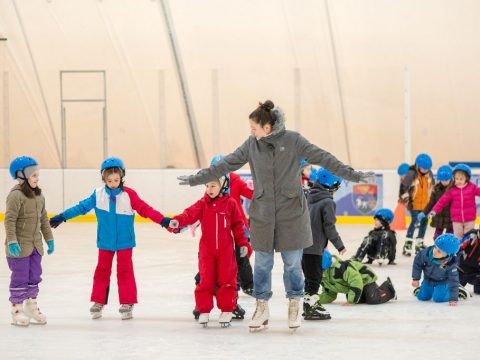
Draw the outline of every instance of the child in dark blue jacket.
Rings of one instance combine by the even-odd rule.
[[[436,239],[434,245],[421,250],[416,256],[414,260],[412,274],[412,286],[415,288],[414,293],[419,300],[423,301],[427,301],[431,299],[435,302],[449,302],[450,306],[457,306],[459,290],[459,276],[457,268],[456,255],[460,246],[459,240],[452,234],[447,233],[440,236]],[[423,280],[420,287],[418,286],[423,270]]]

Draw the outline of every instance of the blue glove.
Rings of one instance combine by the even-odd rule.
[[[426,216],[424,212],[420,212],[417,216],[417,222],[419,223],[423,221],[424,220]]]
[[[169,224],[172,219],[169,217],[164,217],[162,220],[160,225],[164,228],[167,229],[169,226]]]
[[[47,243],[48,248],[47,253],[49,255],[51,255],[54,251],[54,240],[48,240]]]
[[[59,214],[51,218],[49,222],[51,227],[53,228],[57,228],[62,222],[66,222],[66,220],[63,214]]]
[[[21,251],[21,249],[18,243],[19,242],[16,242],[8,244],[8,250],[11,256],[16,257],[18,257]]]

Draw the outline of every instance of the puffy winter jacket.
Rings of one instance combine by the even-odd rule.
[[[432,218],[431,225],[432,227],[437,228],[447,229],[452,227],[452,222],[450,214],[450,204],[444,207],[442,211]],[[447,187],[440,182],[438,182],[434,187],[429,202],[423,210],[426,216],[430,212],[438,201],[443,195],[446,191]]]
[[[21,185],[15,185],[7,197],[5,218],[4,222],[6,234],[5,246],[7,257],[11,257],[7,247],[10,243],[18,242],[21,249],[20,258],[30,256],[35,247],[41,256],[43,253],[42,234],[45,241],[53,240],[53,236],[48,221],[48,217],[45,208],[45,199],[43,195],[36,196],[33,198],[26,197],[21,190]]]
[[[461,188],[454,186],[441,197],[432,210],[433,212],[438,213],[446,206],[450,204],[450,211],[452,222],[467,222],[476,220],[476,209],[475,196],[480,196],[480,188],[470,182]]]
[[[448,283],[450,294],[450,301],[457,301],[458,299],[459,276],[457,268],[456,258],[454,257],[446,264],[439,264],[435,262],[433,255],[433,251],[434,245],[420,251],[416,256],[413,263],[412,274],[412,280],[420,280],[422,272],[423,270],[424,280],[433,285],[445,283]]]
[[[227,251],[233,254],[234,248],[233,246],[234,240],[237,247],[248,246],[250,254],[251,250],[247,238],[245,234],[243,221],[237,203],[228,194],[214,199],[205,194],[205,196],[194,204],[186,209],[174,218],[179,221],[179,226],[183,227],[194,223],[200,220],[202,232],[202,236],[199,243],[199,250],[201,254],[205,252],[212,253],[219,253]]]
[[[307,197],[313,238],[313,245],[304,249],[304,254],[322,255],[325,248],[329,241],[333,244],[338,251],[342,251],[345,247],[336,229],[335,222],[336,224],[336,206],[332,194],[319,184],[316,182]]]
[[[430,197],[431,190],[435,183],[433,177],[433,173],[429,170],[426,174],[422,174],[415,166],[411,166],[409,171],[404,178],[401,183],[401,191],[405,191],[408,193],[409,197],[407,204],[408,209],[411,210],[420,211],[424,209],[428,202]],[[403,196],[404,194],[400,195]]]
[[[141,216],[150,219],[156,223],[160,224],[164,217],[161,213],[155,210],[143,201],[132,188],[123,187],[123,192],[120,188],[112,189],[105,186],[96,189],[91,196],[63,212],[64,217],[68,220],[80,215],[84,215],[94,208],[98,223],[97,230],[97,247],[100,249],[114,251],[136,247],[134,228],[134,221],[135,211]]]
[[[253,196],[253,189],[250,189],[247,184],[243,181],[239,175],[234,173],[230,173],[230,195],[236,202],[239,207],[241,216],[245,226],[249,232],[250,230],[248,221],[242,207],[241,196],[251,200]]]
[[[322,286],[323,291],[320,295],[319,302],[323,304],[333,302],[336,298],[338,293],[345,293],[347,296],[347,301],[352,304],[358,303],[362,294],[364,286],[373,283],[377,280],[377,277],[370,267],[360,262],[353,260],[342,260],[338,257],[334,255],[332,257],[333,263],[331,267],[323,271]]]

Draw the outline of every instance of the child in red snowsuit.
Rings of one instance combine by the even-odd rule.
[[[243,220],[237,204],[226,192],[228,188],[229,178],[224,176],[219,179],[206,184],[206,193],[204,197],[175,217],[170,224],[171,228],[184,227],[197,221],[201,222],[202,236],[199,243],[199,262],[200,282],[195,289],[195,297],[196,307],[200,312],[199,323],[206,327],[209,320],[209,314],[213,307],[213,297],[216,296],[218,308],[222,311],[219,321],[223,327],[229,326],[232,318],[232,313],[236,306],[237,292],[237,267],[234,250],[234,242],[240,249],[241,257],[249,256],[252,251],[245,234]]]

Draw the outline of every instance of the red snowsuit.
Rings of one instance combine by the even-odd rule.
[[[241,216],[245,226],[250,233],[248,221],[242,207],[241,196],[251,200],[253,196],[253,189],[250,189],[247,184],[243,181],[239,175],[232,172],[229,174],[230,178],[230,195],[237,203],[239,207]]]
[[[237,203],[228,194],[212,199],[206,193],[204,197],[178,215],[174,219],[179,221],[179,226],[183,227],[195,223],[198,219],[201,223],[202,235],[199,244],[199,261],[200,283],[196,286],[195,293],[196,308],[202,313],[209,313],[213,307],[213,298],[216,294],[218,308],[223,312],[231,312],[236,308],[237,288],[236,280],[237,276],[237,265],[235,259],[233,241],[238,247],[248,246],[250,256],[251,250],[243,228],[244,224]]]

